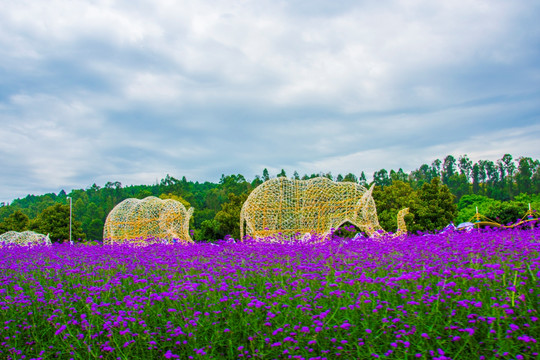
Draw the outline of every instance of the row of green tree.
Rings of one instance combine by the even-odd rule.
[[[330,173],[305,174],[302,178],[295,170],[291,178],[304,179],[324,176],[336,181],[352,181],[367,186],[375,185],[374,194],[381,224],[386,230],[395,231],[397,211],[405,207],[410,207],[410,213],[405,219],[410,231],[430,231],[442,228],[452,221],[457,223],[469,220],[478,207],[483,214],[502,223],[513,221],[527,210],[528,203],[538,210],[540,187],[540,161],[520,156],[515,161],[510,154],[506,154],[496,162],[481,160],[473,164],[466,155],[455,158],[449,154],[443,161],[437,159],[430,165],[424,164],[408,174],[401,169],[388,171],[384,169],[375,172],[369,184],[363,171],[358,177],[352,173],[334,176]],[[73,190],[68,195],[64,190],[57,194],[31,195],[0,206],[0,233],[11,230],[20,231],[29,229],[49,235],[53,241],[69,238],[69,202],[71,197],[73,217],[72,234],[73,239],[92,240],[102,238],[104,222],[111,209],[125,199],[154,196],[179,200],[187,207],[191,206],[196,208],[190,224],[194,239],[199,241],[220,239],[228,235],[239,237],[239,215],[242,204],[253,189],[272,177],[265,168],[261,176],[257,175],[252,181],[247,181],[243,175],[223,175],[218,183],[188,181],[185,177],[178,179],[168,175],[158,183],[151,185],[122,186],[121,182],[108,182],[102,187],[94,184],[86,189]],[[288,176],[283,169],[277,176]]]

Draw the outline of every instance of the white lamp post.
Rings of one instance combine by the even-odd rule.
[[[69,225],[69,234],[70,244],[73,245],[72,236],[72,198],[68,196],[67,198],[69,199],[70,207]]]

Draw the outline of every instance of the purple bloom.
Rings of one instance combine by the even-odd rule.
[[[62,325],[55,333],[56,336],[61,334],[66,328],[66,325]]]

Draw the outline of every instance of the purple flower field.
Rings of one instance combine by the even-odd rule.
[[[411,359],[536,359],[540,350],[540,287],[540,231],[536,229],[458,233],[391,238],[350,240],[337,238],[331,241],[288,244],[267,244],[254,242],[180,245],[152,245],[147,247],[60,245],[49,247],[6,247],[0,249],[0,359],[7,359]]]

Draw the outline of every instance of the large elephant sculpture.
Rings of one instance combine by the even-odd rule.
[[[294,237],[308,233],[316,233],[322,235],[326,235],[346,222],[352,223],[370,236],[377,236],[385,232],[379,224],[375,203],[372,196],[373,186],[369,189],[356,183],[350,182],[335,182],[323,177],[306,180],[293,180],[283,177],[279,177],[265,182],[254,189],[242,207],[240,217],[241,237],[248,235],[259,238],[270,236]],[[406,231],[404,216],[408,213],[408,209],[402,209],[398,215],[398,230],[395,234],[400,234]]]
[[[141,200],[133,198],[126,199],[113,208],[107,217],[104,228],[104,244],[109,245],[115,243],[121,243],[128,242],[143,245],[151,243],[164,242],[170,243],[177,242],[193,242],[189,233],[189,221],[194,209],[192,208],[186,209],[183,204],[178,201],[170,199],[163,200],[156,197],[148,197]]]

